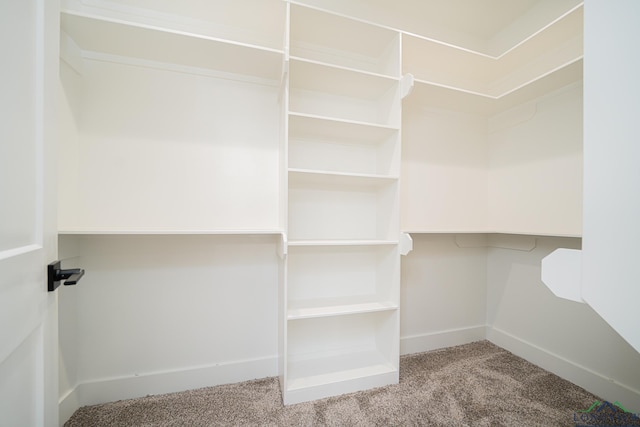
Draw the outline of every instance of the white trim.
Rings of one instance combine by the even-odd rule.
[[[72,415],[73,411],[82,406],[97,404],[152,395],[170,393],[244,381],[261,378],[278,376],[278,359],[276,355],[269,357],[244,360],[199,367],[152,373],[134,376],[100,379],[81,383],[61,398],[59,404],[61,417]]]
[[[536,30],[511,46],[506,48],[500,53],[494,54],[487,52],[483,52],[477,49],[467,48],[460,45],[437,39],[433,37],[421,35],[416,33],[391,26],[359,18],[343,13],[334,11],[330,9],[325,9],[317,6],[305,4],[295,0],[288,0],[289,3],[301,7],[318,11],[373,26],[405,35],[444,46],[475,55],[493,60],[499,60],[511,52],[535,37],[579,9],[583,8],[584,2],[581,2],[555,19],[551,22]]]
[[[18,256],[37,251],[44,248],[41,244],[31,244],[23,246],[5,250],[0,252],[0,260],[2,260]]]
[[[110,63],[171,72],[194,75],[211,78],[228,80],[271,87],[279,87],[280,81],[267,78],[222,71],[206,68],[149,60],[91,51],[82,51],[82,59]]]
[[[78,386],[59,398],[59,425],[62,426],[67,422],[77,409],[81,407],[78,389]]]
[[[485,339],[487,330],[485,325],[472,326],[410,336],[400,337],[400,354],[404,355],[423,352],[459,345],[465,344]]]
[[[257,45],[250,43],[232,40],[222,37],[209,36],[209,35],[167,27],[165,23],[157,24],[151,24],[139,22],[133,22],[126,19],[114,18],[93,13],[64,9],[60,12],[70,16],[92,19],[108,23],[116,24],[153,31],[198,39],[206,40],[223,44],[231,45],[269,52],[283,54],[283,50],[270,47]]]
[[[278,229],[190,229],[186,228],[182,229],[167,229],[155,228],[151,229],[135,228],[111,228],[107,227],[101,228],[93,228],[89,227],[83,228],[66,227],[58,230],[58,235],[270,235],[279,236],[284,232]]]
[[[640,407],[640,391],[628,385],[623,384],[613,378],[609,378],[587,367],[581,365],[520,338],[500,329],[489,327],[487,331],[487,339],[493,343],[536,365],[553,373],[583,388],[605,400],[621,402],[625,407],[634,410]]]

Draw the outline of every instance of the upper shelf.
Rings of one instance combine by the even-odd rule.
[[[61,14],[61,26],[63,31],[72,38],[81,50],[116,56],[192,67],[274,81],[279,81],[282,68],[282,52],[275,49],[239,43],[204,35],[157,27],[131,22],[120,21],[68,11]]]
[[[377,175],[353,173],[339,173],[313,170],[293,169],[289,169],[289,182],[291,186],[302,186],[326,188],[352,189],[356,188],[362,190],[374,190],[394,182],[399,178],[386,175]]]
[[[398,128],[382,125],[364,124],[336,119],[310,115],[291,113],[289,114],[290,128],[290,136],[296,139],[308,139],[315,138],[338,141],[342,143],[350,142],[355,143],[369,143],[371,144],[383,141],[398,132]]]
[[[403,36],[403,73],[411,73],[417,80],[495,98],[500,98],[520,87],[540,78],[567,64],[582,58],[583,52],[582,34],[583,30],[583,7],[577,7],[569,12],[500,57],[492,57],[474,52],[453,47],[434,40],[407,35]],[[435,64],[433,58],[439,58]]]
[[[290,0],[292,25],[291,44],[293,53],[296,39],[312,39],[307,33],[319,34],[330,33],[336,28],[334,41],[309,41],[305,44],[339,52],[344,56],[360,53],[362,57],[373,57],[362,45],[372,50],[377,43],[381,53],[389,43],[380,35],[377,40],[374,34],[400,34],[402,75],[412,74],[418,84],[428,88],[429,95],[436,94],[436,103],[460,104],[456,101],[471,102],[471,111],[496,112],[503,104],[508,106],[530,88],[556,87],[563,82],[581,80],[581,72],[576,69],[583,56],[583,3],[579,0],[510,0],[500,2],[499,7],[487,7],[486,2],[442,2],[418,0],[399,0],[392,3],[378,2],[368,3],[365,9],[359,0]],[[310,56],[305,53],[296,53],[301,57],[332,63],[331,59]],[[347,47],[354,43],[354,39],[359,40],[361,51],[357,52]],[[352,24],[358,31],[350,32],[343,28]],[[313,27],[312,19],[318,19],[322,26]],[[340,62],[338,54],[334,65],[349,66]],[[357,10],[357,18],[349,18]],[[454,100],[445,100],[450,95]]]
[[[97,228],[86,227],[84,228],[65,228],[57,230],[59,235],[281,235],[284,231],[273,229],[177,229],[170,229],[156,228],[152,229],[136,228],[107,228],[109,227]]]
[[[62,0],[62,11],[66,13],[99,17],[112,21],[132,23],[141,26],[183,33],[194,33],[203,36],[248,45],[280,50],[284,44],[285,6],[283,0],[218,0],[212,1],[190,0],[168,1],[128,0]]]
[[[292,3],[299,4],[344,16],[354,16],[355,12],[359,20],[388,29],[392,29],[445,45],[452,48],[494,58],[499,58],[544,30],[559,18],[582,4],[583,0],[511,0],[471,1],[400,0],[388,1],[340,0],[288,0]]]
[[[360,296],[353,298],[312,299],[311,301],[290,301],[287,313],[287,319],[292,320],[343,315],[347,315],[385,311],[397,310],[398,304],[394,302],[374,299]]]
[[[291,15],[290,54],[294,56],[358,70],[394,77],[399,77],[400,54],[399,36],[398,32],[305,7],[291,4]]]
[[[337,172],[357,173],[375,175],[399,175],[399,161],[400,157],[399,140],[399,131],[390,127],[365,125],[310,116],[289,114],[289,133],[288,150],[289,168],[322,170]]]
[[[375,126],[393,126],[398,127],[400,123],[400,110],[399,106],[400,92],[399,79],[374,74],[364,73],[341,67],[331,66],[313,61],[291,58],[289,67],[290,79],[290,113],[317,116],[355,123],[368,124]]]
[[[500,96],[495,97],[475,92],[467,91],[416,79],[413,91],[405,100],[406,105],[418,105],[461,112],[485,114],[491,115],[535,99],[544,94],[552,92],[573,83],[581,81],[583,77],[583,60],[579,58],[562,66],[557,69],[524,84]]]

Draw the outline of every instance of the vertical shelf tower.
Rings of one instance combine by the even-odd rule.
[[[283,287],[281,357],[281,384],[285,405],[399,382],[399,324],[400,262],[399,197],[401,104],[407,82],[400,77],[400,34],[394,31],[293,3],[287,3],[288,27],[284,85],[287,185],[286,234]]]

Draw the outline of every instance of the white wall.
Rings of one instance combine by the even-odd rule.
[[[582,297],[640,352],[640,319],[638,305],[640,298],[640,274],[637,243],[640,238],[638,219],[640,215],[640,168],[638,164],[640,149],[638,142],[638,112],[640,108],[640,85],[637,78],[640,73],[640,56],[633,43],[640,37],[638,22],[640,15],[640,3],[632,0],[618,0],[609,2],[588,1],[585,5],[585,181],[584,232]]]
[[[480,115],[448,111],[416,105],[409,99],[403,106],[402,140],[402,154],[401,229],[409,231],[464,231],[475,232],[487,229],[487,119]]]
[[[58,111],[58,128],[60,136],[58,142],[58,183],[58,222],[62,218],[69,223],[77,223],[78,219],[77,201],[79,197],[79,187],[81,183],[78,166],[80,150],[78,125],[82,109],[80,104],[81,94],[81,82],[79,74],[69,64],[60,60],[60,85],[58,95],[59,106]]]
[[[580,236],[582,232],[582,144],[583,138],[582,125],[583,121],[582,112],[583,104],[581,83],[576,83],[544,96],[491,117],[488,122],[488,230],[506,233],[518,233],[569,236]]]
[[[77,198],[78,186],[80,182],[77,167],[65,167],[65,165],[77,165],[79,149],[78,116],[81,110],[78,103],[80,99],[79,74],[64,61],[60,61],[60,84],[58,94],[59,107],[58,112],[58,128],[60,136],[58,146],[58,155],[66,158],[64,162],[58,162],[58,188],[65,188],[65,191],[58,191],[58,209],[62,210],[64,206],[74,205]],[[60,419],[65,422],[80,405],[76,395],[72,393],[78,384],[77,367],[78,363],[77,356],[77,300],[75,292],[58,292],[59,354],[59,396],[64,404],[60,406]],[[63,259],[68,253],[78,253],[77,248],[73,248],[74,241],[59,238],[59,258]],[[68,210],[69,215],[73,218],[78,213],[74,210]],[[64,268],[72,268],[65,263]],[[66,50],[62,49],[63,55]]]
[[[105,235],[101,236],[61,236],[61,256],[67,266],[80,265],[88,271],[77,287],[65,287],[60,294],[60,322],[62,375],[66,376],[67,395],[61,398],[88,404],[277,375],[277,312],[278,262],[275,236],[163,235]]]
[[[72,106],[81,143],[62,138],[60,164],[63,174],[60,190],[59,226],[61,230],[88,230],[105,229],[128,230],[196,230],[277,229],[279,225],[280,148],[279,109],[276,86],[220,78],[192,68],[175,69],[170,65],[100,57],[82,60],[81,75],[63,66],[65,97]]]
[[[515,235],[427,234],[413,234],[414,250],[402,259],[401,310],[401,352],[407,354],[464,343],[486,338],[518,355],[579,385],[607,400],[621,402],[626,408],[640,408],[640,355],[588,306],[555,297],[541,281],[541,260],[558,247],[580,248],[580,239]]]
[[[79,286],[60,289],[61,389],[63,405],[81,405],[260,377],[277,375],[278,236],[61,236],[61,256],[67,266],[80,265],[88,270]],[[610,400],[617,400],[630,409],[640,406],[640,356],[588,306],[556,298],[540,281],[540,260],[558,247],[579,248],[580,239],[521,236],[503,236],[436,234],[414,234],[414,250],[402,260],[401,308],[401,353],[408,354],[489,338],[491,341]]]
[[[571,238],[536,237],[535,249],[528,251],[497,248],[489,248],[487,260],[487,314],[488,338],[493,342],[581,386],[607,400],[620,402],[627,408],[640,408],[640,355],[587,305],[558,298],[541,282],[541,259],[559,247],[580,249],[580,240]],[[523,235],[522,239],[532,239]]]
[[[78,323],[78,294],[74,288],[61,287],[58,291],[58,307],[59,373],[59,388],[60,412],[59,416],[62,423],[68,419],[78,407],[82,406],[75,390],[79,383],[78,370],[78,349],[79,343],[78,338],[79,334]],[[82,268],[77,259],[69,258],[70,254],[79,254],[78,239],[66,239],[60,235],[58,242],[59,259],[63,261],[64,268]]]
[[[486,241],[483,236],[442,234],[413,234],[413,251],[402,259],[401,296],[401,354],[409,354],[484,339],[485,333],[486,281]]]

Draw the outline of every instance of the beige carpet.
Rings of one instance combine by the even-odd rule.
[[[575,426],[574,411],[588,409],[598,398],[590,393],[486,341],[401,357],[399,384],[362,392],[284,407],[281,402],[278,379],[269,378],[178,393],[148,397],[80,408],[64,426],[68,427],[89,426],[320,426]]]

